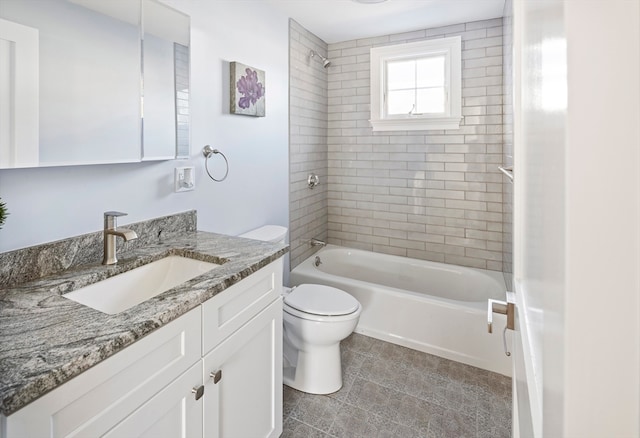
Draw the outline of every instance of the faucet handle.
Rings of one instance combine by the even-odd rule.
[[[129,214],[127,213],[115,211],[108,211],[103,213],[105,218],[110,217],[114,217],[125,216]]]
[[[104,228],[107,229],[115,229],[117,226],[117,220],[116,218],[120,216],[125,216],[128,214],[127,213],[115,211],[106,211],[108,212],[104,212]]]

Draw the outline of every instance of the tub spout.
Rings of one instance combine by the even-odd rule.
[[[309,243],[310,243],[311,246],[318,246],[322,247],[326,246],[326,242],[323,241],[315,238],[312,238]]]

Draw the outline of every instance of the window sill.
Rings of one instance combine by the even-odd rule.
[[[445,117],[441,118],[430,118],[394,119],[386,119],[370,120],[374,132],[377,131],[399,131],[422,130],[444,130],[459,129],[462,117]]]

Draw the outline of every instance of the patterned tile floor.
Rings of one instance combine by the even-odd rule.
[[[337,437],[354,438],[395,437],[406,438],[423,437],[434,438],[438,437],[509,438],[511,429],[511,379],[504,376],[438,357],[357,334],[353,334],[342,342],[343,389],[327,396],[306,394],[284,386],[284,430],[281,438],[320,438]]]

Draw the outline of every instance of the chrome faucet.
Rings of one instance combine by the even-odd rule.
[[[309,243],[310,243],[311,246],[318,246],[322,247],[326,246],[326,243],[324,241],[314,238],[312,238]]]
[[[138,237],[134,230],[123,228],[117,228],[117,217],[127,215],[127,213],[118,212],[116,211],[108,211],[104,213],[104,229],[103,233],[104,237],[104,254],[102,264],[109,265],[117,263],[116,250],[116,237],[121,237],[126,241],[132,240]]]

